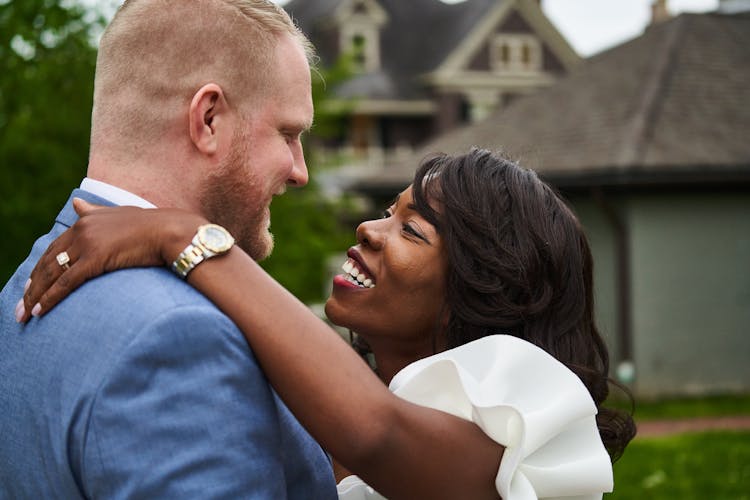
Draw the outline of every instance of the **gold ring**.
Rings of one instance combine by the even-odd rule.
[[[56,255],[56,259],[59,265],[65,270],[69,269],[70,267],[69,262],[70,264],[70,258],[67,252],[63,251]]]

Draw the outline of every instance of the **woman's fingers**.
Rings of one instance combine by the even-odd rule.
[[[160,223],[151,219],[159,213],[132,207],[105,207],[92,204],[80,199],[73,199],[74,210],[81,216],[79,220],[52,242],[37,263],[30,276],[31,282],[15,311],[17,320],[21,322],[29,321],[30,317],[44,314],[87,280],[107,272],[129,267],[162,265],[158,238],[148,238],[154,227],[161,227]]]
[[[26,322],[32,315],[37,316],[46,312],[78,286],[96,274],[92,274],[88,266],[78,262],[82,253],[95,251],[97,247],[85,244],[85,233],[91,231],[90,227],[94,223],[89,215],[107,207],[93,204],[79,198],[73,198],[73,206],[75,210],[81,217],[73,226],[64,232],[50,244],[37,263],[30,276],[31,284],[26,290],[22,302],[16,306],[16,319],[20,322]]]
[[[50,310],[64,298],[86,281],[90,276],[87,267],[87,263],[85,258],[75,262],[68,268],[57,273],[57,277],[48,285],[49,281],[45,281],[44,286],[36,286],[33,277],[29,287],[22,300],[25,305],[23,314],[20,318],[21,322],[25,322],[32,316],[40,316]]]
[[[182,249],[190,240],[197,226],[206,222],[203,217],[174,209],[148,210],[132,207],[104,207],[92,204],[80,199],[74,199],[73,204],[76,211],[81,217],[74,225],[59,236],[46,250],[31,273],[31,282],[16,310],[17,321],[25,322],[32,316],[44,314],[87,280],[107,272],[129,267],[160,266],[171,261],[179,250],[173,252],[173,247]]]
[[[90,213],[103,208],[106,208],[106,206],[93,204],[85,200],[80,198],[74,197],[72,201],[74,209],[79,216],[82,217]]]
[[[76,256],[64,249],[69,247],[71,239],[70,229],[68,229],[49,246],[37,263],[31,274],[22,299],[16,309],[16,319],[20,322],[25,322],[32,316],[32,310],[35,314],[39,312],[39,308],[35,307],[42,299],[46,291],[52,287],[60,278],[63,274],[71,269]],[[68,259],[63,258],[62,252]],[[61,262],[66,263],[61,266]]]

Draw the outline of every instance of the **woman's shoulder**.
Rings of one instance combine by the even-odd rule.
[[[337,486],[338,496],[339,500],[387,500],[383,496],[378,493],[371,487],[366,484],[357,476],[352,475],[344,478]]]
[[[457,391],[465,404],[488,406],[500,403],[516,405],[526,409],[542,406],[548,409],[554,403],[568,407],[577,407],[579,412],[594,415],[596,407],[587,389],[578,377],[562,363],[538,346],[510,335],[491,335],[414,362],[403,369],[392,379],[390,386],[391,391],[401,396],[432,399],[433,392]],[[433,390],[425,391],[423,386],[429,386]]]
[[[611,462],[599,435],[595,419],[597,408],[585,386],[577,376],[563,364],[539,347],[516,337],[505,335],[492,335],[418,361],[406,367],[393,378],[390,388],[395,394],[414,403],[444,411],[474,422],[492,439],[506,447],[497,478],[498,492],[505,498],[601,494],[612,489]],[[523,496],[535,492],[534,496]]]

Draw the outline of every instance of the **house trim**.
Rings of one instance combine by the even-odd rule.
[[[437,107],[436,103],[430,100],[384,100],[362,99],[343,100],[341,99],[330,99],[323,103],[321,107],[325,112],[338,113],[367,114],[378,116],[382,115],[393,116],[429,116],[434,115],[437,111]]]
[[[485,18],[448,56],[445,61],[432,73],[437,77],[447,74],[454,74],[461,71],[463,67],[467,67],[471,58],[487,40],[489,35],[495,28],[510,12],[516,3],[516,0],[512,0],[499,3],[491,10]]]
[[[539,175],[546,181],[560,189],[575,191],[582,189],[587,190],[593,187],[616,189],[682,189],[686,188],[697,189],[708,189],[725,188],[746,190],[750,184],[750,165],[729,165],[725,167],[715,166],[708,168],[704,165],[700,165],[693,167],[653,167],[646,170],[624,170],[618,166],[606,169],[566,171],[540,170]]]
[[[425,83],[436,86],[443,90],[463,90],[474,87],[504,89],[523,89],[531,91],[536,89],[531,87],[548,86],[555,82],[555,78],[547,73],[506,72],[501,75],[482,72],[463,71],[451,74],[444,73],[427,75],[421,80]]]
[[[528,22],[534,33],[538,35],[542,43],[547,45],[549,49],[568,69],[580,63],[581,59],[574,50],[544,15],[536,0],[510,0],[500,3],[490,11],[483,21],[477,26],[467,38],[460,43],[439,67],[428,76],[441,79],[461,72],[462,68],[467,67],[471,58],[489,38],[493,31],[514,9]]]
[[[569,69],[579,64],[582,60],[574,49],[549,20],[544,14],[537,0],[517,0],[518,11],[529,24],[535,33],[539,35],[541,41],[546,43],[550,51]]]

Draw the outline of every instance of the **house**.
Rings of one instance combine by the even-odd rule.
[[[292,0],[284,7],[315,44],[324,67],[329,67],[347,53],[354,60],[354,75],[334,90],[335,98],[326,103],[326,109],[344,113],[346,122],[342,135],[326,142],[329,151],[348,152],[348,160],[373,171],[381,167],[398,151],[408,151],[439,133],[485,117],[495,109],[517,97],[550,85],[580,62],[580,58],[545,16],[537,0],[469,0],[455,4],[446,4],[439,0]]]
[[[611,350],[615,372],[641,396],[700,394],[722,392],[750,392],[750,130],[750,12],[735,0],[708,14],[686,14],[648,27],[642,36],[589,59],[552,87],[516,101],[482,121],[439,136],[407,159],[359,182],[356,189],[373,199],[385,200],[408,184],[420,158],[429,151],[462,152],[475,145],[505,151],[558,188],[578,213],[590,238],[595,259],[597,315]]]

